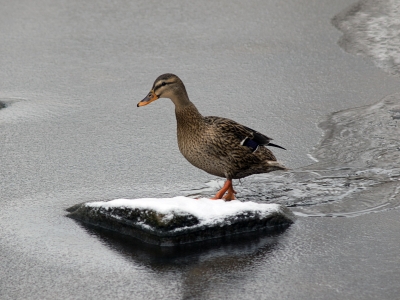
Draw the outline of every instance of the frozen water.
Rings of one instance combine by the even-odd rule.
[[[398,207],[400,203],[400,168],[398,164],[400,160],[400,128],[399,124],[400,104],[400,94],[394,94],[372,105],[342,111],[332,114],[320,126],[326,131],[324,136],[312,155],[318,162],[309,166],[287,172],[276,172],[269,174],[250,177],[244,185],[238,185],[236,189],[240,198],[254,201],[280,203],[293,208],[300,215],[323,216],[354,216],[374,211]],[[194,194],[203,194],[209,192],[210,188],[205,188],[204,191],[199,190]]]
[[[241,241],[221,246],[210,246],[208,251],[198,247],[191,252],[180,251],[167,259],[152,249],[129,243],[119,246],[124,240],[87,231],[66,216],[64,209],[76,203],[121,198],[170,197],[213,178],[188,164],[180,154],[176,144],[176,126],[171,101],[163,101],[147,110],[136,110],[135,104],[144,96],[156,76],[166,72],[174,72],[183,78],[192,98],[202,113],[227,117],[263,132],[288,149],[275,154],[294,171],[262,177],[248,178],[243,186],[237,186],[240,199],[253,201],[271,196],[268,183],[275,189],[281,176],[308,176],[311,185],[315,172],[325,175],[320,169],[298,171],[298,167],[313,163],[306,155],[319,140],[322,132],[316,125],[330,112],[373,103],[387,95],[399,92],[398,77],[392,76],[352,55],[347,54],[335,44],[341,33],[329,24],[330,19],[349,4],[349,0],[329,1],[102,1],[2,1],[0,12],[0,78],[0,100],[22,99],[0,110],[0,196],[1,200],[0,219],[0,291],[1,299],[173,299],[270,299],[396,299],[400,272],[398,261],[400,209],[350,218],[302,218],[272,242]],[[344,203],[342,211],[359,211],[366,198],[360,196],[355,208],[348,207],[349,199],[336,200],[330,203]],[[321,214],[322,204],[290,208],[309,209]],[[302,184],[289,177],[287,187],[302,189]],[[375,185],[372,197],[387,202],[386,191],[379,196]],[[308,195],[310,200],[324,201],[315,191]],[[320,183],[318,189],[328,192],[329,187]],[[293,205],[303,201],[295,197]]]
[[[339,40],[339,45],[349,52],[355,54],[361,54],[371,58],[377,66],[392,74],[400,75],[400,2],[396,0],[383,0],[379,1],[369,0],[364,0],[353,5],[336,16],[333,20],[333,24],[344,33],[343,37]]]

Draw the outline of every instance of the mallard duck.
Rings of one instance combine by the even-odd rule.
[[[253,174],[266,173],[277,170],[286,170],[285,166],[277,162],[272,152],[264,146],[271,146],[286,149],[278,145],[272,143],[270,138],[248,127],[226,118],[211,116],[203,117],[196,107],[189,99],[185,86],[178,76],[171,74],[163,74],[156,79],[151,90],[147,96],[137,104],[138,107],[145,106],[160,98],[170,98],[174,104],[177,123],[177,136],[179,149],[183,156],[193,165],[213,175],[226,178],[225,184],[212,199],[223,199],[227,201],[235,199],[235,192],[232,185],[232,179],[239,179]]]

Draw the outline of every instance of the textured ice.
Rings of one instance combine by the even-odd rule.
[[[266,203],[270,202],[277,203],[291,207],[298,215],[323,216],[355,216],[370,212],[394,208],[400,206],[400,94],[394,94],[372,105],[340,111],[332,114],[320,125],[326,131],[323,138],[312,154],[316,163],[306,167],[285,172],[276,172],[269,174],[252,176],[244,180],[245,184],[236,186],[237,196],[253,201]],[[197,190],[190,194],[193,196],[210,193],[208,186],[203,191]]]
[[[332,21],[335,26],[344,33],[343,37],[339,40],[339,45],[349,52],[355,54],[360,54],[372,58],[375,64],[390,73],[400,75],[400,2],[396,0],[363,0],[351,6],[336,16]]]

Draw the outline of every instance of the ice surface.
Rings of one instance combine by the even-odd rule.
[[[390,73],[400,75],[400,2],[395,0],[382,0],[378,1],[372,0],[364,0],[353,5],[339,14],[333,19],[333,23],[339,30],[343,31],[344,35],[339,41],[339,45],[349,52],[355,54],[361,54],[373,59],[374,63],[379,67]]]
[[[301,219],[271,247],[249,246],[248,242],[223,248],[224,257],[215,257],[216,250],[205,253],[203,248],[179,265],[176,258],[167,262],[158,255],[135,245],[122,249],[97,235],[92,235],[64,216],[64,209],[78,202],[120,198],[172,197],[212,179],[209,175],[190,166],[180,154],[176,144],[176,126],[171,101],[161,102],[147,110],[136,109],[135,104],[144,97],[155,77],[166,72],[174,72],[184,79],[191,98],[204,114],[228,117],[261,131],[289,149],[274,153],[292,169],[313,163],[306,155],[319,140],[322,132],[315,124],[330,112],[368,104],[400,90],[398,79],[344,52],[335,45],[340,33],[330,25],[328,19],[354,1],[164,1],[31,1],[2,1],[0,23],[1,99],[14,98],[25,100],[0,110],[0,194],[2,205],[0,211],[1,243],[0,294],[2,299],[56,299],[61,297],[75,299],[213,299],[246,297],[250,299],[280,298],[295,299],[396,299],[399,279],[398,254],[400,210],[351,218],[329,219],[325,218]],[[244,200],[266,199],[267,183],[281,175],[275,173],[259,182],[257,177],[248,179],[236,188]],[[330,192],[321,179],[318,183],[320,191]],[[145,254],[153,257],[152,263],[144,258]],[[243,187],[252,190],[243,194]],[[316,202],[325,200],[321,195]],[[325,177],[326,184],[333,182]]]
[[[252,201],[277,203],[291,207],[298,215],[323,216],[356,216],[370,212],[386,210],[400,206],[400,169],[398,163],[400,159],[400,94],[393,94],[372,105],[345,110],[331,114],[320,126],[325,132],[324,136],[312,154],[316,163],[309,166],[287,172],[275,172],[270,174],[256,175],[244,180],[244,184],[235,187],[239,197],[243,196]],[[194,190],[193,196],[209,193],[208,187],[203,190]]]

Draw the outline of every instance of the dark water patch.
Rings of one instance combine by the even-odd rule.
[[[136,266],[152,272],[159,277],[172,278],[180,281],[182,299],[209,299],[209,291],[213,289],[219,278],[228,276],[236,284],[244,281],[247,274],[251,275],[258,271],[260,262],[271,261],[275,260],[276,252],[285,247],[283,240],[285,233],[274,236],[258,234],[234,239],[203,242],[195,245],[187,245],[174,248],[162,248],[144,244],[135,239],[117,235],[109,231],[96,228],[85,228],[89,234],[93,235],[126,260]]]
[[[394,75],[400,75],[400,2],[389,0],[363,0],[354,4],[337,15],[332,20],[332,24],[344,34],[337,43],[345,50],[350,53],[362,55],[371,58],[377,66]]]
[[[13,98],[3,97],[1,98],[0,99],[0,109],[6,108],[11,106],[16,103],[21,101],[25,101],[25,99],[19,98]]]
[[[46,118],[53,118],[65,113],[73,105],[64,101],[57,95],[32,95],[32,98],[12,97],[0,97],[0,106],[1,112],[0,123],[17,123],[29,121],[37,121]]]
[[[278,203],[291,207],[298,215],[311,216],[357,216],[362,214],[400,207],[400,122],[398,117],[400,109],[400,94],[394,94],[372,105],[336,112],[329,116],[320,126],[325,132],[324,136],[312,155],[318,162],[309,166],[287,172],[277,172],[249,177],[236,186],[239,199],[259,202]],[[212,195],[210,183],[210,187],[199,190],[194,194],[205,195]]]

